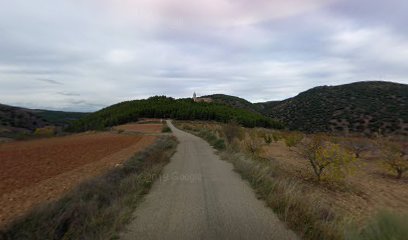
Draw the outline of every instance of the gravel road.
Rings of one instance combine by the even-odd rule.
[[[176,154],[172,157],[171,161],[165,168],[162,176],[154,185],[150,192],[134,213],[135,219],[128,225],[127,230],[122,234],[121,239],[168,239],[172,240],[197,239],[297,239],[296,235],[285,227],[271,210],[265,206],[265,203],[257,199],[253,190],[238,174],[234,172],[232,164],[221,160],[215,153],[214,149],[205,141],[197,137],[175,128],[169,120],[168,124],[180,142]]]

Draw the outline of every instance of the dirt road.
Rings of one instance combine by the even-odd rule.
[[[297,239],[294,233],[287,229],[264,203],[256,198],[252,189],[238,174],[234,172],[231,164],[219,159],[207,142],[197,137],[177,129],[169,121],[169,125],[180,142],[176,153],[164,170],[162,177],[156,182],[151,191],[135,212],[135,218],[121,238],[124,239],[247,239]]]

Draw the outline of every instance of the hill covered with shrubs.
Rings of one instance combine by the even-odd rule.
[[[279,119],[285,122],[290,129],[299,130],[309,132],[325,132],[329,131],[338,132],[359,132],[369,134],[379,133],[388,134],[408,134],[408,85],[389,82],[372,81],[368,82],[360,82],[336,86],[326,86],[316,87],[301,93],[294,97],[277,103],[275,102],[269,106],[265,104],[262,110],[263,114]]]
[[[200,120],[224,122],[235,121],[246,127],[256,127],[279,128],[283,127],[282,123],[258,113],[232,107],[224,104],[214,103],[193,102],[192,99],[176,99],[163,96],[157,96],[142,100],[138,100],[128,101],[116,104],[86,116],[79,120],[73,122],[67,130],[75,132],[90,130],[97,130],[129,122],[135,121],[139,118],[169,118],[179,120]]]

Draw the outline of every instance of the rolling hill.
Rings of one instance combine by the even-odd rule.
[[[202,96],[205,98],[210,98],[216,103],[218,103],[228,105],[235,108],[242,109],[257,113],[261,113],[262,107],[261,105],[254,104],[244,99],[239,97],[222,94],[215,94],[211,95]]]
[[[58,111],[40,110],[36,110],[5,105],[0,103],[0,137],[9,138],[14,138],[20,135],[24,135],[32,133],[35,129],[40,128],[47,126],[56,126],[63,127],[68,125],[70,121],[76,120],[86,115],[88,113],[64,112]]]
[[[223,104],[215,103],[195,102],[191,99],[176,99],[163,96],[157,96],[146,99],[129,101],[116,104],[91,114],[73,123],[67,130],[75,132],[90,130],[104,129],[104,128],[129,122],[135,121],[139,118],[170,118],[180,120],[205,120],[223,122],[227,122],[234,120],[246,127],[264,127],[283,128],[282,124],[279,122],[263,115],[242,109],[236,108]]]
[[[248,111],[261,113],[267,116],[281,120],[289,129],[310,132],[339,132],[343,133],[354,132],[369,134],[380,132],[387,134],[397,134],[408,135],[408,85],[389,82],[375,81],[367,81],[335,86],[324,86],[316,87],[301,93],[295,97],[280,101],[273,101],[257,103],[252,103],[244,99],[238,97],[220,94],[209,95],[204,97],[212,98],[215,102],[237,108],[248,110]]]
[[[386,134],[408,134],[408,85],[388,82],[374,81],[360,82],[336,86],[326,86],[316,87],[301,93],[295,97],[271,104],[263,103],[264,107],[262,111],[265,115],[274,117],[283,121],[290,129],[311,132],[357,132],[369,134],[380,132]]]

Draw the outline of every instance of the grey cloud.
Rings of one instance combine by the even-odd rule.
[[[35,80],[50,84],[57,85],[63,85],[63,83],[55,80],[42,78],[38,78]]]
[[[68,92],[58,92],[56,93],[64,96],[80,96],[82,95],[78,93]]]
[[[253,101],[275,100],[291,97],[308,88],[323,84],[330,85],[377,78],[408,83],[408,72],[404,50],[408,44],[404,26],[408,20],[405,11],[407,4],[403,0],[372,4],[369,0],[355,1],[348,0],[338,1],[315,0],[311,1],[292,0],[254,1],[200,0],[196,1],[169,0],[166,4],[160,0],[119,2],[111,0],[60,1],[42,0],[43,4],[31,3],[21,0],[3,2],[4,7],[0,11],[0,101],[11,104],[69,110],[92,111],[120,101],[143,98],[153,95],[168,95],[176,97],[188,97],[195,91],[201,94],[223,93],[241,96]],[[362,43],[363,47],[353,49],[353,42],[366,40],[345,38],[335,41],[336,37],[347,31],[351,32],[351,38],[357,38],[359,31],[374,33],[375,40]]]

